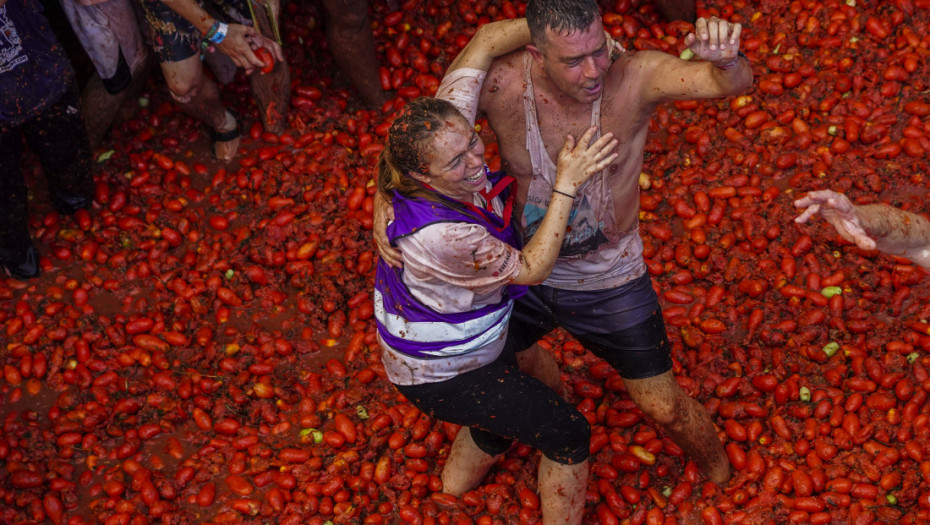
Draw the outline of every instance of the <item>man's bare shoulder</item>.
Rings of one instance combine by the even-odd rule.
[[[660,51],[643,50],[639,51],[622,53],[611,65],[607,73],[608,82],[617,84],[633,82],[643,78],[648,78],[656,69],[682,61],[676,57]]]
[[[495,59],[489,69],[488,74],[482,94],[482,105],[489,104],[495,104],[507,99],[515,92],[520,93],[522,84],[524,50],[521,49]]]

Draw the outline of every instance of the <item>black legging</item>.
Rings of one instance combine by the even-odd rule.
[[[513,439],[538,449],[548,458],[562,464],[580,463],[589,457],[590,425],[582,414],[543,383],[519,370],[512,353],[505,353],[493,363],[442,382],[411,386],[395,386],[408,400],[432,418],[469,427],[473,439],[480,449],[492,456],[506,452]]]
[[[91,167],[91,153],[85,129],[80,112],[80,95],[75,82],[61,98],[36,117],[10,128],[0,124],[0,257],[7,260],[18,260],[27,249],[32,246],[28,229],[27,189],[21,169],[23,138],[40,160],[52,199],[61,194],[70,196],[92,198],[93,186]]]

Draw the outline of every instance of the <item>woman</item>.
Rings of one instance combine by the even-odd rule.
[[[560,153],[551,204],[537,234],[522,251],[518,235],[509,222],[513,199],[508,177],[490,173],[484,162],[484,146],[471,123],[447,100],[420,98],[408,104],[392,124],[379,164],[379,191],[393,203],[394,219],[387,234],[403,255],[403,269],[392,268],[384,261],[379,262],[376,277],[375,303],[383,360],[389,379],[414,405],[432,417],[462,425],[442,474],[444,491],[459,497],[476,486],[514,438],[543,452],[539,468],[539,483],[544,523],[580,523],[583,514],[590,432],[587,421],[578,411],[541,382],[519,371],[513,354],[502,353],[513,300],[529,285],[545,280],[556,260],[577,187],[616,158],[616,141],[609,133],[590,144],[596,130],[591,128],[577,142],[569,135]],[[524,21],[507,21],[483,26],[452,66],[487,68],[493,58],[530,41]],[[477,102],[477,85],[471,94],[456,93],[456,99]],[[473,117],[475,108],[466,107],[464,112]]]

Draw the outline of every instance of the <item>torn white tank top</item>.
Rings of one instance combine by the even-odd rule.
[[[636,225],[628,231],[617,232],[611,188],[606,173],[602,172],[595,175],[579,189],[573,205],[565,238],[553,271],[543,284],[557,288],[576,290],[593,290],[613,288],[642,276],[646,270],[642,255],[642,242]],[[526,145],[533,171],[531,176],[521,220],[524,242],[528,241],[539,225],[550,202],[557,167],[547,152],[540,132],[532,80],[532,56],[526,52],[524,60],[524,87],[523,98],[526,127]],[[591,125],[599,127],[595,138],[600,136],[600,97],[592,104]]]

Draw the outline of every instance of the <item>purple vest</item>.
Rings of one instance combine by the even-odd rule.
[[[481,347],[501,333],[506,327],[514,299],[526,292],[526,286],[509,284],[502,293],[501,302],[472,311],[452,313],[438,313],[420,302],[412,295],[403,282],[402,269],[390,268],[383,260],[378,263],[375,279],[375,313],[379,335],[386,344],[403,353],[419,358],[439,358],[467,353]],[[422,227],[441,222],[463,222],[483,226],[496,238],[516,248],[521,248],[520,238],[511,224],[504,224],[503,218],[484,210],[474,210],[468,213],[438,203],[416,199],[407,199],[395,193],[393,200],[394,220],[387,228],[387,234],[393,244],[400,238],[415,232]]]

